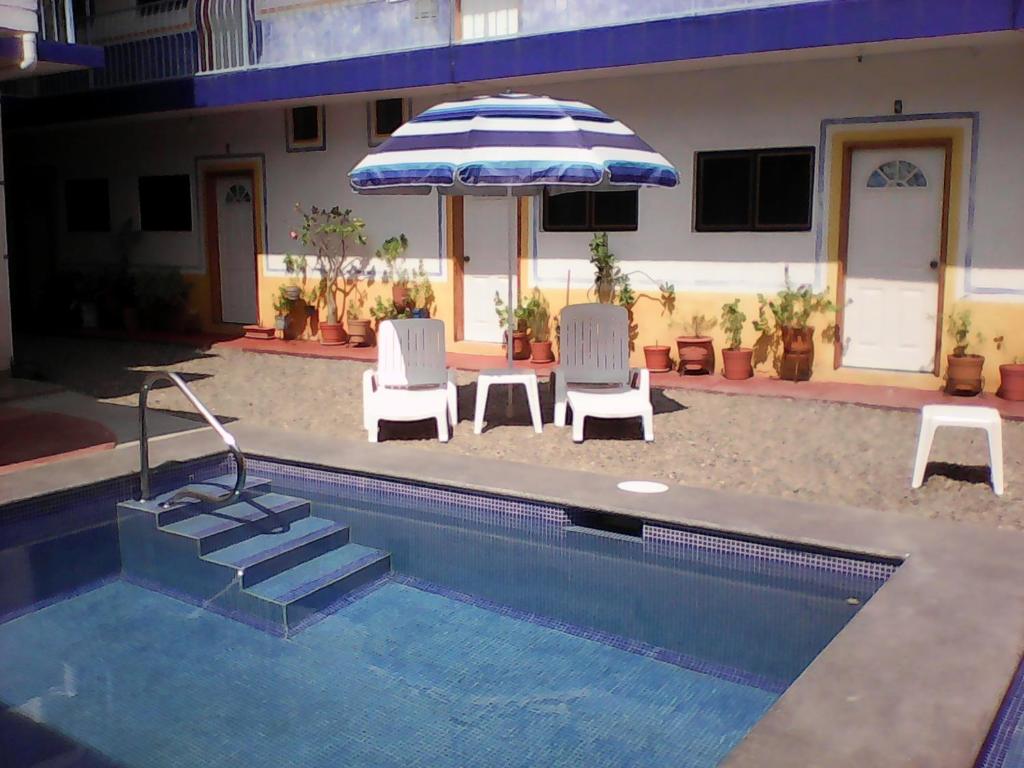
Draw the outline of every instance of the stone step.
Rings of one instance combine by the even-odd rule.
[[[203,555],[239,543],[256,535],[282,532],[292,523],[310,516],[310,503],[304,500],[276,493],[266,493],[248,500],[192,516],[161,527],[163,531],[195,540],[198,546],[198,554]]]

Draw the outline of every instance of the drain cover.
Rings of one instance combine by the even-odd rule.
[[[662,493],[668,491],[668,486],[662,483],[650,481],[642,481],[634,480],[632,481],[623,481],[618,484],[618,489],[626,492],[650,494],[657,493]]]

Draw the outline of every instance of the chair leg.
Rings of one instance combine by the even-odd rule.
[[[584,433],[585,415],[581,414],[575,414],[572,423],[572,438],[575,443],[582,443],[584,440]]]
[[[485,381],[478,380],[474,413],[474,433],[478,435],[482,433],[483,423],[488,395],[489,387],[489,381]]]
[[[532,423],[535,431],[538,435],[542,433],[542,421],[539,400],[538,386],[527,383],[525,386],[530,410]]]
[[[554,424],[559,427],[566,427],[567,395],[567,385],[562,376],[552,373],[552,377],[554,380]]]
[[[1002,432],[1001,423],[997,423],[985,429],[988,434],[991,470],[991,476],[993,488],[996,495],[1003,495],[1004,489],[1003,466]]]
[[[367,425],[368,437],[369,443],[377,443],[379,436],[379,420],[375,418],[368,421]]]
[[[642,415],[642,420],[644,436],[644,440],[647,442],[654,442],[653,419],[653,410],[650,411],[646,412]]]
[[[912,484],[911,488],[919,488],[923,485],[924,476],[936,428],[936,425],[930,421],[922,419],[913,473]]]
[[[448,415],[446,407],[445,412],[436,416],[435,419],[437,425],[438,437],[440,442],[445,443],[449,441]]]

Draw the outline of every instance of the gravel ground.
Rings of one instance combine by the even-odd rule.
[[[1024,530],[1024,422],[1004,422],[1005,496],[997,498],[988,487],[987,446],[983,432],[941,429],[936,438],[928,480],[920,491],[909,489],[918,424],[917,413],[775,398],[733,396],[677,390],[657,390],[654,394],[656,443],[644,444],[637,423],[596,422],[582,445],[573,445],[568,431],[546,426],[543,436],[532,433],[521,388],[517,388],[510,415],[500,390],[492,391],[484,434],[477,436],[472,431],[475,374],[459,372],[460,422],[450,443],[439,448],[432,428],[424,424],[398,424],[382,429],[381,440],[400,440],[432,449],[637,478],[873,508],[920,517],[967,521]],[[219,416],[291,430],[365,440],[361,424],[361,375],[366,365],[350,362],[256,354],[230,350],[213,354],[167,345],[34,338],[20,340],[19,349],[45,378],[114,404],[135,405],[140,382],[146,371],[164,368],[186,374],[198,396]],[[155,407],[184,412],[188,408],[176,390],[153,392],[149,401]],[[544,422],[550,422],[552,407],[546,386],[541,387]]]

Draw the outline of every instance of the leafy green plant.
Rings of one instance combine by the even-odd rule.
[[[738,350],[742,345],[742,336],[743,328],[747,318],[740,308],[740,299],[736,298],[734,301],[726,303],[722,306],[722,312],[721,316],[722,328],[729,342],[728,350]]]
[[[971,342],[981,344],[984,340],[980,332],[972,334],[972,318],[970,310],[964,309],[959,311],[955,309],[947,315],[947,333],[954,339],[954,355],[959,357],[967,354],[967,349]]]
[[[407,283],[410,279],[410,272],[403,267],[398,266],[408,248],[408,240],[404,233],[389,238],[383,242],[381,246],[376,252],[376,257],[385,264],[385,274],[382,280],[398,283]]]
[[[610,250],[607,233],[595,233],[592,238],[589,247],[591,253],[590,262],[595,271],[594,286],[600,303],[612,303],[615,299],[616,293],[620,291],[624,284],[629,289],[628,276],[623,274],[617,258]]]
[[[827,290],[816,294],[808,283],[792,287],[787,271],[784,288],[777,293],[775,299],[769,299],[763,294],[758,293],[759,311],[758,319],[753,322],[753,328],[763,334],[770,334],[783,328],[805,329],[810,318],[815,313],[832,313],[836,311],[835,304],[829,299]]]
[[[178,268],[141,271],[136,277],[136,293],[143,322],[149,327],[164,328],[174,325],[176,320],[183,316],[191,291],[191,287]]]
[[[408,283],[410,298],[417,309],[430,309],[435,301],[435,296],[431,282],[421,260],[416,269],[408,272],[403,272],[404,276],[403,280]]]
[[[531,313],[536,310],[531,305],[531,301],[524,305],[520,298],[516,305],[512,310],[513,317],[516,321],[516,325],[517,331],[522,331],[527,328]],[[499,322],[499,327],[507,330],[510,321],[509,314],[509,310],[505,300],[501,297],[500,292],[496,291],[494,295],[494,302],[495,312]]]
[[[411,310],[405,309],[399,310],[396,306],[393,301],[387,301],[382,296],[377,296],[374,305],[369,310],[371,317],[378,322],[385,320],[404,319],[411,317]]]
[[[352,215],[351,209],[342,210],[337,205],[330,209],[323,209],[313,206],[307,211],[297,202],[295,208],[301,219],[299,228],[290,233],[291,238],[315,250],[321,277],[316,290],[317,302],[326,305],[328,323],[335,324],[346,314],[346,306],[349,296],[357,285],[359,260],[353,253],[353,245],[366,245],[365,224],[363,220]],[[307,256],[286,256],[286,268],[291,273],[305,274],[307,266]],[[337,301],[338,292],[343,297],[340,315]]]
[[[706,336],[708,332],[716,326],[717,321],[701,313],[692,315],[688,320],[684,320],[682,324],[684,330],[689,337],[702,337]]]

